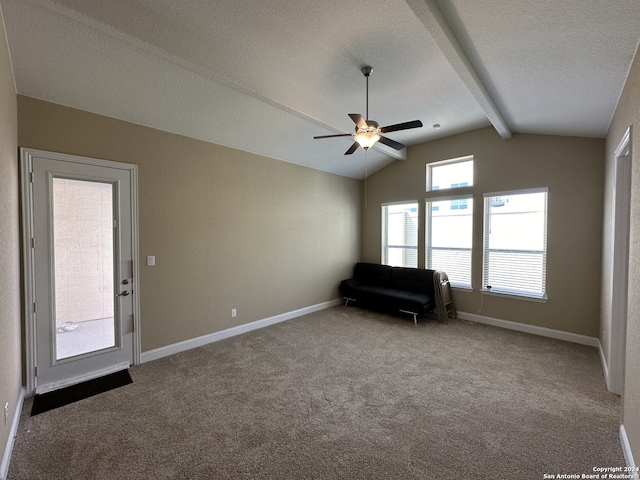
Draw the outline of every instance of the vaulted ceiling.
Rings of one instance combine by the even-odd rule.
[[[370,0],[358,3],[333,0],[0,0],[18,93],[353,178],[360,178],[406,156],[406,149],[398,151],[379,144],[366,151],[359,149],[351,156],[343,155],[353,142],[350,137],[313,140],[313,136],[354,132],[354,125],[347,113],[365,114],[365,79],[360,70],[365,64],[374,67],[369,83],[369,115],[381,125],[421,119],[424,128],[388,133],[388,138],[411,145],[490,125],[507,141],[515,132],[598,137],[605,136],[640,39],[640,4],[639,0],[486,0]]]

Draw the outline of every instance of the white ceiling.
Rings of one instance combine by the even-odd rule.
[[[358,3],[337,0],[0,0],[5,22],[18,93],[353,178],[361,178],[407,155],[382,146],[344,156],[352,141],[350,137],[316,140],[312,136],[353,132],[354,125],[347,113],[365,114],[365,80],[360,70],[365,65],[374,66],[369,85],[369,117],[385,125],[420,119],[424,128],[388,133],[389,138],[411,145],[493,124],[505,142],[514,132],[605,137],[640,38],[640,1],[636,0],[370,0]]]

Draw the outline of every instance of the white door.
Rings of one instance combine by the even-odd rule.
[[[134,313],[136,309],[137,283],[134,278],[135,250],[134,238],[136,216],[132,194],[135,187],[135,166],[37,151],[23,152],[23,173],[28,173],[28,186],[31,192],[31,266],[33,295],[32,358],[34,365],[34,386],[37,393],[42,393],[127,368],[134,363]]]
[[[631,153],[631,130],[628,129],[618,147],[616,151],[612,212],[613,236],[613,249],[612,253],[613,267],[611,282],[611,334],[608,347],[609,357],[609,369],[608,388],[613,393],[622,395],[624,388],[626,347],[629,256],[632,160]]]

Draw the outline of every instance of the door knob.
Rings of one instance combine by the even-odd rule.
[[[125,291],[120,294],[116,294],[116,296],[127,296],[131,293],[129,291]]]

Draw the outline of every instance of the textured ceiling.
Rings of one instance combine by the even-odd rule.
[[[604,137],[640,39],[640,2],[636,0],[540,0],[501,0],[482,2],[463,0],[367,0],[366,5],[340,0],[271,0],[267,2],[241,0],[1,0],[18,93],[353,178],[360,178],[406,156],[406,151],[397,152],[382,145],[344,157],[351,138],[313,140],[313,136],[352,132],[354,126],[347,113],[365,114],[365,80],[359,69],[368,64],[375,68],[369,82],[369,115],[382,125],[420,119],[424,128],[390,133],[389,138],[411,145],[492,124],[506,142],[513,132]]]

